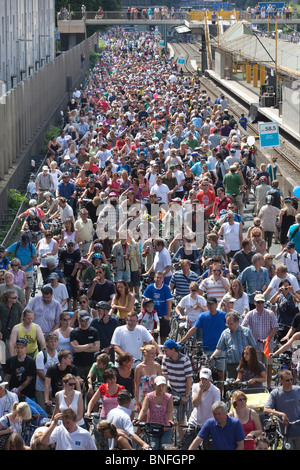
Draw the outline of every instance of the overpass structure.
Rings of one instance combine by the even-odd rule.
[[[165,40],[167,27],[176,27],[181,28],[181,32],[190,32],[193,34],[205,34],[205,27],[211,28],[218,21],[222,21],[224,26],[229,26],[238,20],[240,15],[239,11],[224,11],[216,12],[217,18],[212,19],[212,12],[206,11],[200,12],[194,12],[178,11],[171,15],[162,15],[150,17],[144,10],[140,15],[136,14],[132,15],[126,11],[107,11],[100,15],[96,12],[87,12],[83,15],[81,12],[67,13],[62,20],[58,15],[57,22],[57,32],[61,38],[68,36],[68,49],[76,44],[86,38],[88,26],[138,26],[159,27]]]
[[[133,26],[159,27],[163,37],[166,42],[166,32],[168,27],[179,27],[178,32],[190,32],[196,35],[203,35],[208,30],[212,36],[216,36],[218,29],[218,25],[222,25],[223,30],[235,23],[243,20],[250,24],[258,26],[263,25],[282,25],[286,24],[295,26],[300,24],[300,18],[295,14],[290,18],[275,18],[273,17],[257,18],[247,12],[235,10],[220,10],[215,12],[206,10],[202,11],[177,11],[172,15],[168,14],[164,15],[161,14],[161,8],[158,16],[154,14],[149,16],[147,10],[145,9],[140,12],[131,13],[125,10],[121,11],[106,11],[99,15],[98,12],[90,11],[84,13],[78,12],[66,12],[62,18],[59,14],[57,20],[57,38],[64,39],[65,48],[69,49],[79,43],[87,37],[87,27],[92,26]]]

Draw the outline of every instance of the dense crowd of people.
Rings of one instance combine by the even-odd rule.
[[[108,45],[90,72],[83,89],[73,89],[59,137],[51,138],[43,168],[28,183],[29,207],[20,217],[23,221],[20,240],[0,249],[0,323],[1,357],[0,382],[0,448],[13,450],[32,449],[81,450],[150,448],[142,430],[141,422],[158,423],[164,427],[162,433],[151,439],[151,447],[160,450],[171,442],[177,425],[180,448],[193,450],[213,444],[214,449],[265,449],[269,445],[258,414],[247,406],[245,390],[235,390],[230,413],[224,392],[224,379],[231,379],[237,384],[247,382],[247,389],[268,390],[265,414],[277,415],[285,425],[299,418],[299,389],[289,368],[281,371],[280,386],[272,390],[272,365],[275,341],[291,346],[299,336],[300,220],[297,211],[297,199],[284,196],[279,186],[280,170],[275,158],[269,165],[256,166],[256,148],[247,140],[247,118],[242,114],[238,122],[229,111],[230,100],[222,94],[215,100],[202,85],[200,74],[187,75],[159,48],[160,34],[145,32],[129,33],[117,28],[102,37]],[[198,370],[188,352],[195,348],[197,356],[204,351],[208,361]],[[299,426],[295,424],[289,436],[292,447],[299,449]],[[254,203],[253,222],[246,229],[244,209]],[[28,443],[23,432],[29,419],[35,430]],[[100,413],[99,422],[92,433],[89,424],[96,411]],[[185,331],[174,337],[174,326],[183,324]],[[276,243],[278,247],[275,266],[271,251]]]

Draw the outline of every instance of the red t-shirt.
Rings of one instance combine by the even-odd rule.
[[[210,215],[213,213],[213,206],[206,210],[206,207],[214,202],[216,197],[214,192],[210,190],[209,190],[206,192],[205,192],[201,190],[197,195],[196,197],[199,201],[201,205],[202,203],[204,207],[205,214]]]
[[[215,199],[215,206],[217,209],[216,217],[219,218],[220,216],[220,211],[225,209],[226,211],[228,204],[232,201],[227,197],[223,198],[222,202],[220,202],[220,198],[217,196]]]

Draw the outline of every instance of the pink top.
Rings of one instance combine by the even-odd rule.
[[[167,426],[169,426],[169,422],[167,412],[168,403],[171,397],[171,394],[167,393],[165,393],[164,399],[162,404],[160,405],[156,405],[154,399],[154,392],[149,392],[147,396],[149,400],[149,408],[147,414],[147,421],[149,422],[163,424]]]
[[[102,408],[101,413],[100,415],[102,419],[106,419],[106,417],[110,410],[116,408],[118,405],[118,395],[119,391],[125,389],[125,387],[121,385],[118,385],[118,387],[117,392],[113,395],[109,395],[107,392],[107,384],[101,384],[99,388],[99,390],[102,400]]]
[[[20,268],[17,273],[10,269],[9,272],[13,273],[14,277],[14,284],[21,288],[23,288],[24,282],[24,270],[23,272]]]

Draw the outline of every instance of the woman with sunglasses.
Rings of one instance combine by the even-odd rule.
[[[90,325],[93,319],[98,317],[96,310],[90,307],[88,297],[84,294],[79,297],[79,309],[76,309],[73,314],[70,323],[70,327],[74,327],[76,323],[77,325],[78,319],[78,315],[80,310],[84,310],[88,312],[90,319],[89,323]]]
[[[231,398],[232,405],[232,409],[229,413],[229,416],[239,419],[242,425],[246,438],[244,442],[244,450],[254,450],[255,446],[255,439],[262,434],[262,429],[259,417],[257,413],[254,409],[247,407],[247,396],[241,391],[234,391]]]
[[[54,332],[55,335],[58,336],[58,350],[69,350],[72,354],[73,352],[72,348],[70,344],[70,334],[73,328],[70,326],[71,320],[71,316],[69,312],[65,311],[60,314],[59,323],[59,327]]]
[[[71,374],[67,374],[62,378],[63,385],[63,389],[55,394],[55,406],[51,420],[52,422],[56,415],[66,409],[72,408],[77,414],[78,419],[77,424],[79,426],[85,428],[85,423],[83,417],[84,408],[82,395],[80,391],[76,390],[77,381],[75,376]]]
[[[266,253],[266,242],[262,237],[262,233],[260,229],[258,228],[254,228],[251,233],[251,239],[253,247],[253,249],[257,252],[255,253],[259,253],[263,255]]]

